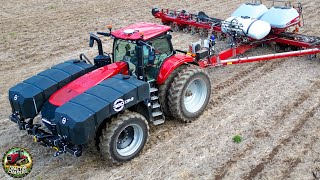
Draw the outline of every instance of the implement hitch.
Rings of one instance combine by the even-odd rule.
[[[20,130],[27,130],[28,134],[33,136],[33,138],[34,142],[38,142],[42,145],[46,147],[50,147],[57,151],[54,154],[55,157],[67,152],[72,154],[76,157],[77,157],[81,156],[82,152],[82,146],[80,145],[73,145],[69,143],[67,143],[63,137],[49,133],[44,130],[40,128],[42,126],[39,124],[33,124],[33,119],[31,119],[27,122],[17,114],[14,113],[8,118],[12,121],[18,124]]]

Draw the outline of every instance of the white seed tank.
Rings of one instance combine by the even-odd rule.
[[[254,39],[258,40],[262,39],[267,36],[270,32],[271,31],[271,27],[269,23],[267,22],[252,18],[246,17],[231,17],[227,19],[222,23],[222,30],[225,34],[226,33],[230,32],[230,30],[239,30],[238,32],[240,35],[247,36]]]
[[[247,17],[245,16],[252,18],[259,19],[262,15],[268,11],[268,9],[265,5],[256,3],[245,3],[240,6],[240,7],[235,10],[231,16],[234,17]]]
[[[261,20],[270,23],[270,25],[274,28],[285,28],[290,26],[299,22],[299,14],[296,9],[289,7],[272,7],[259,19]]]

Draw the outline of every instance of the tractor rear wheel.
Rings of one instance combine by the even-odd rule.
[[[183,122],[190,122],[194,120],[200,116],[205,109],[209,101],[210,97],[211,86],[209,77],[204,70],[196,66],[189,66],[189,67],[180,72],[174,79],[169,90],[169,98],[168,96],[170,110],[173,116],[177,118]]]
[[[169,108],[168,101],[168,92],[172,82],[173,82],[174,78],[175,77],[177,76],[179,72],[180,72],[185,68],[188,66],[182,65],[178,67],[169,75],[169,76],[164,83],[159,86],[159,101],[162,108],[162,110],[165,116],[170,117],[172,117],[172,115]]]
[[[124,113],[119,115],[115,118],[110,121],[102,131],[99,141],[100,141],[99,146],[100,152],[103,158],[109,162],[113,163],[118,164],[128,161],[136,157],[142,150],[147,140],[149,132],[149,127],[147,122],[144,116],[135,112],[127,111]]]

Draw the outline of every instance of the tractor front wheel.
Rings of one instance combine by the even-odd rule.
[[[209,77],[204,70],[196,66],[189,66],[189,67],[180,72],[174,79],[169,90],[169,107],[171,112],[173,116],[184,122],[190,122],[194,120],[200,116],[205,109],[209,101],[210,97],[211,86]]]
[[[118,116],[110,121],[102,131],[101,135],[99,139],[100,143],[99,144],[99,148],[103,158],[109,162],[113,163],[118,164],[128,161],[136,157],[142,150],[147,140],[149,131],[149,127],[145,117],[138,113],[128,111],[123,114],[118,115]]]

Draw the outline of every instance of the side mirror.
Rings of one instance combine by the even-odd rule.
[[[149,51],[148,59],[148,63],[149,65],[153,65],[155,60],[155,50],[152,48],[150,48]]]
[[[94,39],[90,37],[89,43],[89,47],[93,47],[94,43]]]
[[[92,33],[90,33],[89,47],[93,47],[94,43],[94,42],[97,38],[97,36],[96,36]]]
[[[92,33],[90,33],[89,47],[93,47],[94,43],[95,40],[97,42],[99,55],[104,55],[102,45],[101,39],[97,36]]]

